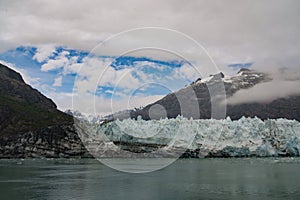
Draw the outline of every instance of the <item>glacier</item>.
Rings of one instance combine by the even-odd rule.
[[[104,157],[109,157],[113,156],[117,157],[143,155],[140,157],[170,157],[178,156],[185,157],[241,157],[256,156],[260,157],[281,156],[299,156],[300,146],[300,124],[297,120],[275,119],[262,120],[258,118],[243,118],[233,121],[228,117],[222,120],[210,119],[187,119],[180,116],[174,119],[165,119],[144,121],[140,118],[134,119],[117,120],[107,123],[78,123],[77,126],[80,131],[80,137],[90,151],[97,152],[97,156]]]

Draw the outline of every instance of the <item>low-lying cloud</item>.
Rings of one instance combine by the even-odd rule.
[[[243,89],[238,91],[231,97],[227,98],[227,103],[233,105],[231,104],[254,103],[267,103],[280,98],[287,98],[293,96],[300,95],[300,70],[295,68],[282,68],[276,69],[268,68],[269,72],[268,73],[272,79],[271,81],[258,84],[248,89]]]

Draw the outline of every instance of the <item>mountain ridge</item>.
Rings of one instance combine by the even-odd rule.
[[[36,157],[82,157],[80,156],[90,157],[87,151],[82,144],[80,139],[73,126],[73,117],[66,114],[58,110],[54,102],[29,85],[25,83],[21,75],[13,70],[1,64],[0,65],[0,150],[0,158],[13,158]]]
[[[130,118],[136,118],[140,115],[143,119],[147,120],[151,119],[149,112],[152,106],[157,105],[162,106],[162,113],[166,112],[166,116],[158,115],[153,118],[158,119],[162,117],[175,118],[179,115],[183,115],[188,118],[196,116],[196,119],[207,119],[212,118],[212,103],[209,88],[213,88],[222,94],[221,88],[216,87],[224,84],[226,99],[230,98],[238,91],[251,88],[258,84],[266,82],[272,81],[271,75],[245,68],[239,70],[237,74],[231,77],[227,77],[221,72],[204,79],[198,79],[187,86],[177,91],[167,95],[161,99],[146,106],[141,109],[130,111]],[[283,118],[300,120],[300,96],[292,96],[285,98],[279,98],[269,102],[261,103],[256,102],[250,103],[242,103],[233,105],[229,104],[226,104],[226,117],[229,116],[232,120],[237,120],[244,116],[247,117],[258,117],[262,119],[270,119]],[[195,105],[195,101],[188,98],[188,90],[192,90],[195,92],[200,112],[200,117],[199,117],[191,112],[195,112],[192,107],[190,110],[191,113],[182,113],[178,99],[178,97],[184,100],[184,104],[189,105]],[[122,119],[122,115],[114,115],[114,118]]]
[[[26,84],[20,74],[5,66],[1,64],[0,65],[0,135],[4,135],[8,136],[12,134],[20,134],[25,133],[29,131],[34,131],[40,128],[53,125],[66,124],[71,124],[73,120],[70,116],[58,110],[54,102],[50,99],[46,97],[37,90]]]

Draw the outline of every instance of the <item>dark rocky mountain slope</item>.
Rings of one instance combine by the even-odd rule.
[[[0,133],[3,137],[3,135],[20,134],[25,133],[29,131],[34,131],[39,128],[42,128],[47,126],[63,124],[71,124],[73,120],[71,117],[60,111],[56,109],[56,106],[52,100],[48,98],[43,95],[38,91],[25,83],[20,74],[3,65],[0,64]]]
[[[1,64],[0,65],[0,157],[34,157],[38,156],[53,157],[57,157],[61,156],[65,157],[70,156],[81,155],[85,153],[85,150],[73,127],[73,118],[57,109],[55,103],[50,99],[41,94],[39,91],[26,84],[20,74],[9,68]]]

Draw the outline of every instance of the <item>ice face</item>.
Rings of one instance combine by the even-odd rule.
[[[102,125],[95,126],[89,133],[90,135],[89,140],[100,140],[108,144],[123,142],[128,145],[133,144],[145,145],[154,144],[159,145],[166,150],[182,148],[193,150],[198,149],[206,155],[216,153],[223,153],[229,156],[236,156],[240,155],[247,156],[253,155],[258,156],[274,156],[285,155],[298,156],[300,148],[300,124],[297,120],[275,119],[271,119],[263,121],[258,118],[247,118],[243,117],[237,121],[233,121],[229,118],[222,120],[217,120],[213,119],[205,120],[201,119],[197,120],[187,119],[178,116],[176,119],[166,119],[145,121],[140,119],[136,120],[128,119],[120,121],[118,120]],[[108,149],[111,146],[107,145]]]

